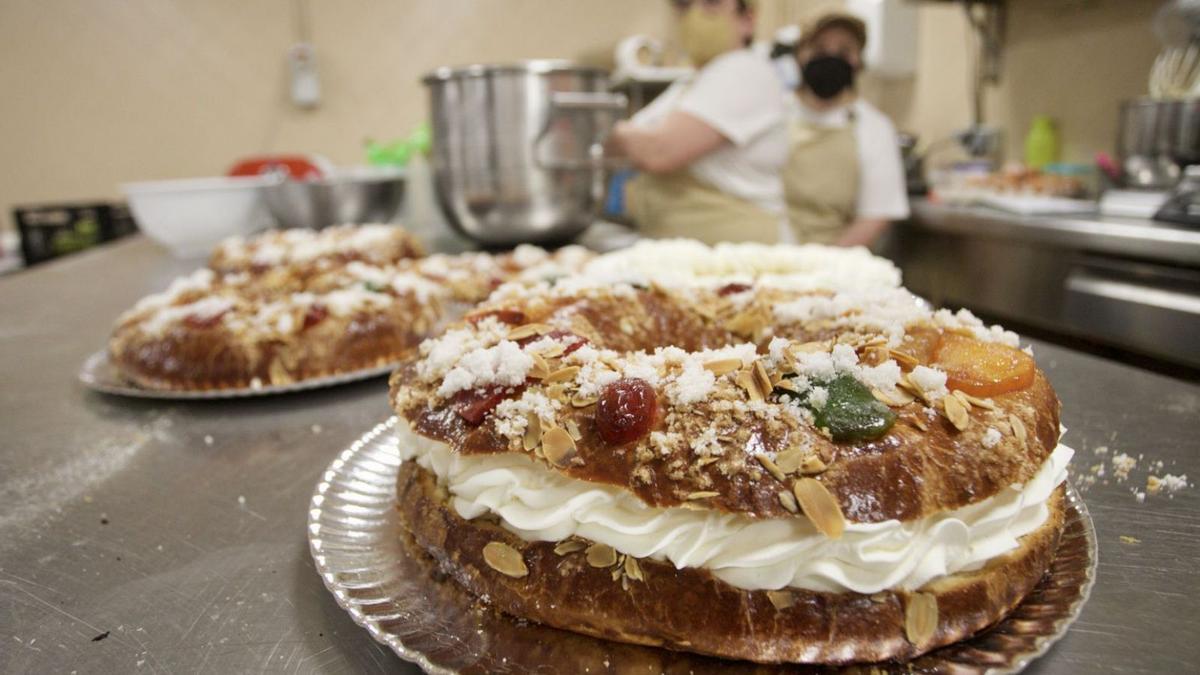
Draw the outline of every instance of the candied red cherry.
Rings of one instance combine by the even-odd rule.
[[[453,402],[454,410],[469,424],[473,426],[479,425],[487,414],[493,410],[499,403],[513,394],[513,390],[507,387],[493,386],[480,389],[459,391],[454,397]]]
[[[302,329],[308,329],[324,320],[329,314],[328,310],[324,305],[318,304],[313,304],[308,307],[304,316]]]
[[[657,393],[651,384],[641,378],[624,378],[608,384],[602,391],[597,404],[595,416],[597,430],[601,438],[609,444],[618,445],[629,443],[637,440],[649,433],[655,423],[657,415]]]
[[[542,335],[537,334],[516,340],[521,347],[544,338],[549,338],[559,342],[565,346],[561,356],[567,355],[577,350],[589,342],[588,339],[570,331],[559,329],[554,329]]]

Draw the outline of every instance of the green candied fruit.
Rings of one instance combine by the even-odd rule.
[[[884,435],[896,422],[896,415],[885,405],[876,399],[868,388],[849,374],[841,374],[831,380],[815,382],[816,386],[824,387],[828,393],[825,405],[819,409],[810,403],[808,393],[798,403],[813,412],[816,425],[828,429],[834,441],[859,441],[874,440]]]

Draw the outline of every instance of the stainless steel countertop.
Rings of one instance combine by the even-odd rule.
[[[407,672],[414,669],[377,644],[337,606],[313,570],[305,534],[306,507],[317,478],[336,453],[389,414],[383,379],[276,398],[222,402],[168,403],[132,400],[90,393],[75,382],[76,371],[86,356],[104,344],[110,323],[122,309],[195,265],[170,259],[147,240],[135,238],[0,280],[0,591],[0,672]],[[1183,672],[1200,670],[1200,614],[1192,609],[1200,588],[1200,492],[1194,489],[1135,503],[1130,484],[1093,485],[1084,495],[1095,519],[1101,550],[1098,582],[1079,622],[1030,672]],[[1068,442],[1080,451],[1073,466],[1079,472],[1100,459],[1091,450],[1099,445],[1167,463],[1166,471],[1200,479],[1196,424],[1200,417],[1200,387],[1047,345],[1034,347],[1063,400]],[[1140,539],[1140,544],[1121,543],[1122,534]],[[1144,485],[1145,471],[1139,467],[1132,476]]]
[[[1146,219],[1120,218],[1097,215],[1022,216],[990,208],[970,206],[949,206],[922,200],[913,200],[910,223],[935,231],[966,235],[1002,237],[1097,252],[1123,255],[1200,267],[1200,229],[1193,229]]]

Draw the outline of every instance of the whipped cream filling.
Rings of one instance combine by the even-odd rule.
[[[568,478],[519,453],[460,456],[445,444],[416,435],[403,421],[398,427],[400,456],[434,473],[449,492],[454,510],[467,520],[489,513],[499,516],[504,527],[527,541],[557,541],[574,536],[610,545],[620,553],[670,562],[677,568],[703,568],[733,586],[749,590],[771,590],[790,587],[826,592],[876,593],[888,589],[915,589],[938,577],[979,568],[992,559],[1019,547],[1019,538],[1037,529],[1049,515],[1047,500],[1066,477],[1073,450],[1060,444],[1027,484],[1010,486],[993,496],[969,506],[911,522],[848,523],[841,539],[833,540],[819,534],[806,518],[763,519],[721,512],[647,506],[631,493],[614,487]]]

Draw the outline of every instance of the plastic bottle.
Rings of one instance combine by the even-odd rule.
[[[1057,162],[1059,158],[1060,146],[1058,131],[1053,120],[1048,115],[1036,115],[1033,120],[1025,141],[1025,164],[1032,169],[1042,169],[1045,165]]]

